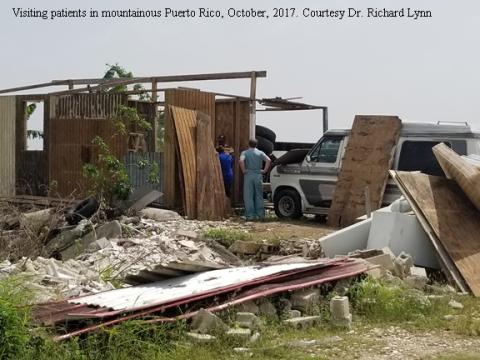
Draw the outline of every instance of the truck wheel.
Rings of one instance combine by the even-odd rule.
[[[296,190],[290,189],[280,190],[275,196],[274,203],[274,209],[276,214],[278,218],[297,219],[302,216],[301,205],[301,200],[299,195]]]

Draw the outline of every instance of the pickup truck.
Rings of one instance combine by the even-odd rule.
[[[321,216],[327,216],[337,181],[337,176],[349,136],[351,130],[343,129],[333,129],[325,132],[318,142],[313,146],[301,162],[274,166],[270,174],[270,187],[276,215],[280,218],[298,218],[305,214],[313,214]],[[420,171],[427,174],[444,176],[443,172],[432,151],[432,147],[439,143],[443,142],[461,155],[480,154],[480,132],[473,131],[467,123],[459,124],[445,124],[440,122],[436,124],[428,123],[403,123],[399,140],[395,148],[394,158],[392,169],[406,171]],[[390,178],[385,189],[383,201],[385,205],[389,204],[400,196],[400,191]]]

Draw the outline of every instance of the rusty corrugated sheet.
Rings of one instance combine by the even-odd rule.
[[[143,154],[130,152],[125,156],[125,161],[130,181],[134,189],[142,188],[146,189],[157,190],[163,193],[163,157],[164,159],[163,153],[158,153],[150,152]],[[149,178],[151,171],[151,166],[155,162],[158,166],[159,172],[158,174],[160,182],[158,183],[153,183],[149,182]],[[142,168],[138,163],[142,160],[147,160],[148,165]]]
[[[164,174],[165,182],[164,186],[165,202],[167,207],[174,208],[179,206],[181,202],[180,195],[178,190],[179,184],[178,185],[177,160],[175,153],[175,134],[173,122],[168,106],[171,105],[187,109],[200,111],[210,116],[211,119],[215,119],[215,94],[204,92],[198,90],[170,89],[165,92],[165,136],[164,151],[165,155],[164,170]],[[212,139],[215,135],[215,125],[212,121]]]
[[[57,191],[62,196],[83,196],[87,185],[83,175],[83,164],[94,162],[98,154],[96,147],[92,144],[92,140],[98,135],[109,145],[111,151],[116,157],[122,159],[127,153],[127,137],[115,135],[116,131],[114,125],[109,119],[116,114],[118,107],[127,102],[126,96],[121,94],[76,94],[60,97],[52,96],[50,101],[49,148],[49,157],[50,161],[49,172],[49,180],[57,183]]]
[[[5,196],[15,196],[15,149],[16,145],[15,140],[16,139],[15,135],[16,103],[15,96],[4,96],[0,98],[0,195]]]

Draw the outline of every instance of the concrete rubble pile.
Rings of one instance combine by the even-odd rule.
[[[151,282],[150,278],[143,278],[139,275],[163,266],[167,268],[163,275],[177,276],[185,271],[174,272],[181,268],[182,262],[189,262],[188,272],[194,272],[197,263],[208,268],[225,268],[235,256],[224,249],[225,255],[214,250],[198,237],[203,229],[228,225],[228,221],[213,222],[184,220],[176,212],[148,208],[137,217],[124,217],[92,228],[92,224],[85,220],[76,226],[60,233],[44,247],[42,255],[33,260],[25,257],[14,263],[7,260],[0,262],[0,277],[15,275],[25,279],[25,285],[36,293],[36,302],[42,302],[54,299],[60,299],[114,289],[114,285],[128,286],[128,283]],[[176,265],[176,270],[168,270],[169,264]]]

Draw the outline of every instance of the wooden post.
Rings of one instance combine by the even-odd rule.
[[[152,91],[151,100],[153,104],[154,108],[154,122],[152,131],[153,135],[152,137],[154,142],[154,144],[153,148],[155,152],[159,151],[157,138],[158,134],[158,126],[159,128],[158,119],[158,104],[156,103],[158,98],[157,91],[157,81],[153,80],[151,85],[152,87]]]
[[[69,81],[68,84],[68,89],[70,90],[74,89],[74,86],[73,81]]]
[[[256,78],[257,80],[256,72],[252,72],[251,75],[250,97],[251,102],[250,103],[250,138],[255,138],[256,115]]]

